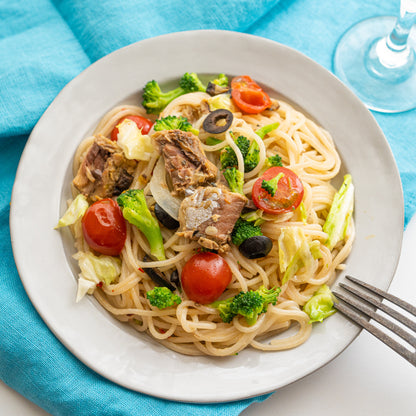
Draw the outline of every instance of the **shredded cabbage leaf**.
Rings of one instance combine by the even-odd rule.
[[[143,135],[135,122],[126,118],[121,123],[117,125],[119,132],[117,138],[117,143],[122,149],[126,158],[133,160],[142,160],[146,161],[150,160],[152,154],[154,149],[150,136],[146,135]]]
[[[59,221],[55,228],[56,229],[74,224],[78,219],[82,218],[89,206],[86,198],[83,194],[79,194],[71,203],[66,211]]]
[[[121,261],[119,258],[104,255],[96,256],[89,252],[79,252],[73,256],[78,261],[81,272],[79,275],[76,302],[79,302],[87,293],[92,295],[97,285],[101,282],[108,285],[114,282],[119,276],[121,272]]]
[[[222,94],[219,94],[208,99],[207,101],[209,105],[210,111],[213,111],[219,109],[225,109],[231,111],[233,111],[233,104],[231,100],[230,95],[226,93]]]
[[[344,180],[339,190],[335,195],[328,215],[322,230],[328,234],[328,238],[325,244],[331,251],[334,248],[338,242],[344,240],[345,238],[349,223],[352,216],[354,204],[354,186],[352,182],[352,178],[350,174],[344,175]]]
[[[328,286],[324,284],[319,289],[304,306],[303,310],[309,315],[310,319],[309,323],[318,322],[322,322],[326,318],[330,316],[336,312],[334,305],[335,296],[332,293]]]
[[[281,273],[284,273],[282,280],[282,285],[294,277],[298,270],[304,267],[310,267],[315,260],[321,258],[320,245],[318,240],[309,241],[309,240],[305,235],[301,227],[285,227],[281,229],[281,234],[278,241],[279,253],[279,265]]]

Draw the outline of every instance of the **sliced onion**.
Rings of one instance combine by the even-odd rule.
[[[159,206],[174,219],[178,220],[179,214],[179,210],[182,200],[181,198],[173,196],[171,193],[166,180],[166,171],[164,162],[163,157],[160,157],[157,163],[154,168],[153,175],[150,182],[150,188],[152,195]]]

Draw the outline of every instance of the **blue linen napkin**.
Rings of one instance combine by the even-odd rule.
[[[364,18],[381,14],[398,15],[399,1],[393,2],[389,0],[350,1],[266,0],[160,0],[156,2],[141,0],[38,0],[31,2],[24,0],[0,0],[0,150],[0,334],[0,377],[4,382],[53,415],[211,415],[237,415],[252,402],[265,400],[267,396],[230,403],[200,405],[170,402],[127,390],[101,377],[79,362],[54,336],[40,318],[27,297],[19,278],[13,259],[8,225],[10,197],[17,165],[28,135],[40,116],[60,90],[73,78],[94,61],[123,46],[143,39],[170,32],[198,29],[228,29],[258,35],[283,43],[304,53],[325,67],[331,70],[331,59],[337,40],[350,25]],[[391,116],[374,113],[390,144],[400,170],[405,195],[405,219],[406,225],[416,208],[416,141],[414,135],[416,124],[416,110]]]

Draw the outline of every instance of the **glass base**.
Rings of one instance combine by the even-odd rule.
[[[416,41],[409,37],[410,49],[403,52],[399,58],[403,64],[395,67],[389,62],[381,62],[375,55],[385,43],[382,39],[389,35],[393,28],[397,19],[393,17],[385,17],[377,17],[365,20],[355,25],[346,32],[339,42],[334,54],[333,69],[338,78],[346,84],[364,103],[369,108],[376,111],[390,113],[407,111],[416,108],[416,69],[414,45]],[[408,55],[410,59],[406,60],[404,55]],[[387,56],[388,61],[392,56]]]

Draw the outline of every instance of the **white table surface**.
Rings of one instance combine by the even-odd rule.
[[[295,416],[301,415],[314,416],[332,415],[341,416],[407,416],[416,415],[416,368],[368,333],[363,330],[358,337],[340,356],[324,367],[312,374],[294,383],[279,390],[262,403],[255,403],[242,412],[242,416],[274,415]],[[397,272],[388,291],[416,305],[416,272],[413,260],[416,255],[416,216],[414,216],[405,232],[402,252]],[[0,381],[0,414],[5,415],[30,416],[44,416],[49,414]]]

